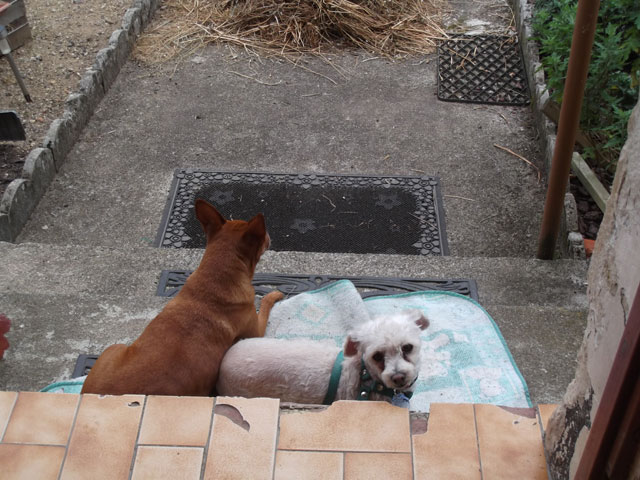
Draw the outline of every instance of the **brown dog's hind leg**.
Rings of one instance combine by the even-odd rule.
[[[106,394],[118,394],[114,389],[119,384],[118,379],[118,366],[127,348],[125,344],[113,344],[106,349],[99,357],[91,369],[83,384],[81,393]],[[134,392],[125,392],[129,394]]]
[[[276,290],[269,293],[262,298],[258,315],[258,336],[263,337],[265,333],[270,312],[275,303],[281,300],[284,296],[282,292]]]

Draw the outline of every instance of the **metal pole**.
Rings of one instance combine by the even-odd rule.
[[[15,63],[11,55],[11,48],[8,42],[7,37],[7,28],[0,24],[0,54],[6,57],[9,62],[10,66],[19,85],[24,96],[26,101],[30,103],[32,100],[29,93],[16,64]]]
[[[20,72],[12,57],[11,53],[7,53],[5,56],[9,62],[11,68],[22,92],[25,99],[29,104],[32,100],[25,84],[23,80]]]
[[[567,76],[565,83],[557,134],[543,215],[541,230],[539,238],[537,257],[541,259],[552,259],[558,235],[566,187],[569,178],[571,162],[576,134],[579,124],[580,114],[595,33],[600,0],[579,0],[573,34]]]

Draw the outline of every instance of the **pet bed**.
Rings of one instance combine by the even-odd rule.
[[[422,335],[422,356],[420,373],[410,404],[410,410],[428,412],[430,403],[485,403],[513,407],[530,407],[531,403],[527,387],[496,324],[487,312],[474,300],[452,292],[426,291],[362,299],[353,284],[345,279],[325,287],[284,300],[276,304],[271,313],[266,336],[285,338],[307,337],[322,340],[330,339],[342,347],[348,330],[373,316],[414,308],[422,310],[431,323]]]

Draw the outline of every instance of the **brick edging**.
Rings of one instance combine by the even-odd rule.
[[[540,62],[537,44],[531,38],[533,34],[532,21],[534,4],[530,4],[525,0],[509,0],[512,6],[526,71],[532,102],[532,109],[544,156],[544,168],[548,175],[550,171],[556,139],[556,125],[542,112],[542,107],[549,96]],[[578,229],[576,202],[572,194],[568,190],[565,194],[563,214],[559,236],[559,249],[562,255],[572,258],[586,258],[582,235]]]
[[[115,80],[121,68],[127,60],[139,35],[149,23],[161,0],[135,0],[132,6],[125,13],[120,27],[111,34],[107,46],[99,51],[92,66],[87,69],[78,84],[78,90],[68,96],[62,116],[52,122],[41,146],[34,149],[28,154],[20,177],[12,181],[7,187],[0,201],[0,241],[14,242],[48,187],[63,164],[78,138],[100,102]]]

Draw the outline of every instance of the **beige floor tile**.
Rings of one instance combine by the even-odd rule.
[[[512,411],[493,405],[475,405],[475,409],[481,462],[484,480],[513,479],[523,480],[536,479],[548,479],[540,429],[534,409],[518,409],[521,411]],[[528,410],[525,416],[523,410]]]
[[[0,477],[4,480],[49,480],[53,480],[57,479],[60,472],[60,468],[65,454],[65,448],[60,446],[13,445],[5,444],[0,444]]]
[[[411,452],[411,446],[409,420],[409,413],[407,409],[395,407],[385,402],[338,401],[334,403],[324,411],[316,412],[292,413],[283,414],[280,419],[280,427],[279,448],[291,450],[309,450],[379,452]]]
[[[427,432],[422,434],[412,436],[415,474],[415,480],[472,480],[481,478],[473,404],[431,404]]]
[[[548,422],[549,419],[555,410],[559,406],[556,404],[539,404],[538,408],[543,429],[546,431]]]
[[[174,480],[178,479],[183,480],[197,480],[200,478],[204,449],[195,447],[171,447],[139,446],[137,452],[132,475],[132,480]]]
[[[21,392],[19,395],[5,433],[4,442],[11,443],[25,443],[59,445],[67,446],[70,433],[80,396],[69,394],[62,395],[53,393]]]
[[[206,462],[205,479],[250,479],[254,480],[272,479],[278,427],[279,400],[262,398],[253,399],[217,397],[214,412],[213,427]]]
[[[208,439],[214,400],[206,397],[180,397],[148,396],[146,404],[138,444],[189,446],[205,446]]]
[[[2,440],[3,435],[16,400],[18,395],[16,392],[10,392],[0,391],[0,440]]]
[[[343,462],[344,453],[334,452],[321,452],[293,451],[279,450],[276,455],[275,475],[273,480],[342,480],[344,467]]]
[[[62,473],[61,479],[85,479],[89,477],[93,480],[104,479],[128,479],[144,403],[144,396],[136,395],[112,396],[83,395],[81,400]]]
[[[413,476],[411,454],[381,453],[345,453],[345,459],[344,480],[361,480],[382,479],[405,480],[412,480]]]

